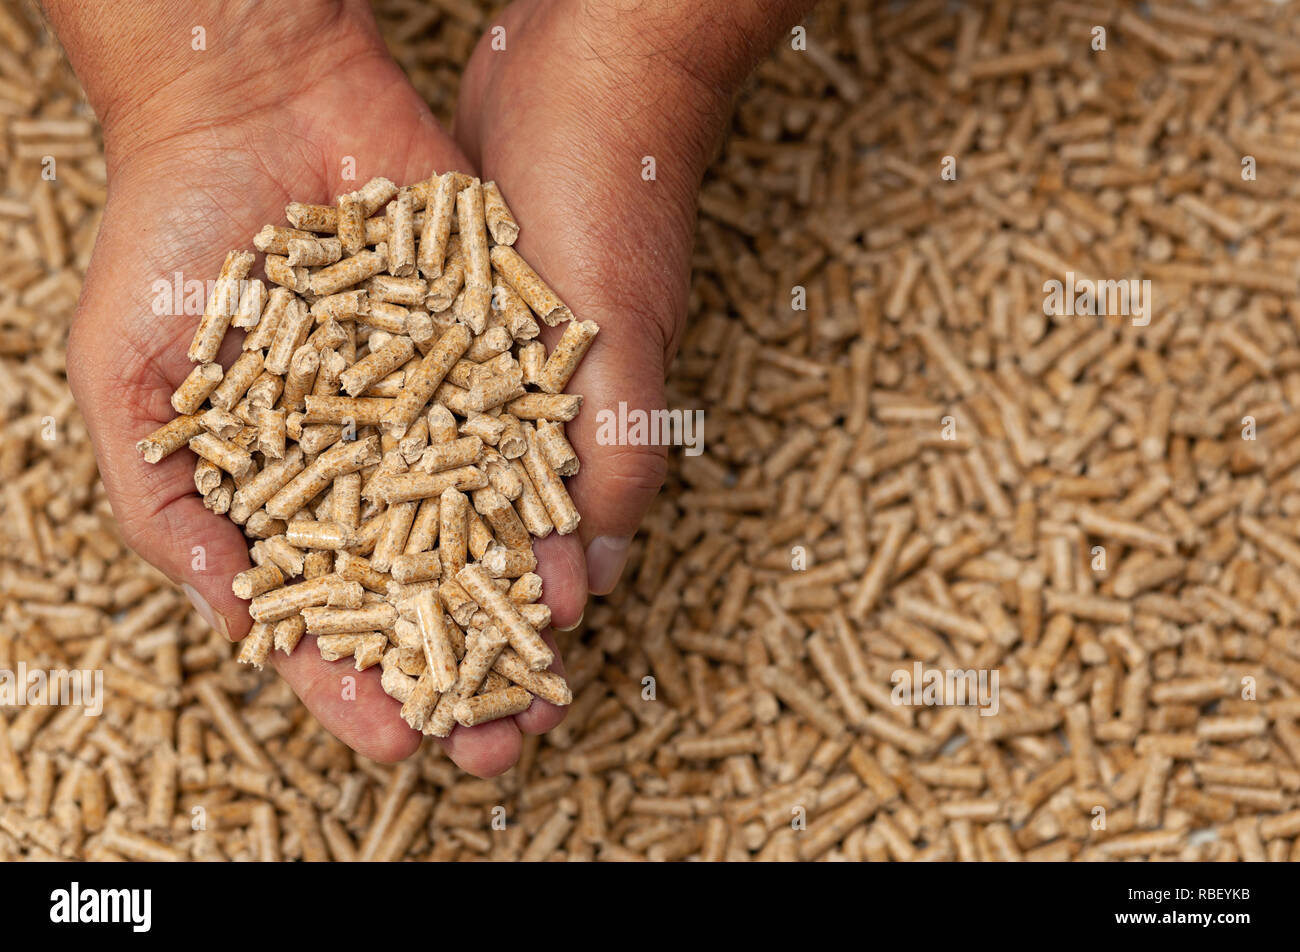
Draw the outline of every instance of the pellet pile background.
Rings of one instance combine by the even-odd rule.
[[[277,677],[244,669],[163,578],[121,547],[63,371],[63,339],[103,205],[104,169],[96,131],[68,68],[23,5],[0,1],[0,408],[0,534],[3,538],[0,668],[102,668],[111,696],[98,719],[76,708],[16,707],[0,717],[0,857],[120,859],[1300,859],[1300,347],[1292,315],[1300,253],[1300,15],[1270,1],[1218,5],[1023,3],[824,3],[809,20],[806,51],[783,44],[751,82],[704,188],[690,326],[669,380],[669,406],[705,412],[704,455],[670,451],[671,477],[637,542],[621,589],[589,608],[583,628],[559,637],[575,699],[564,724],[544,738],[526,738],[521,764],[494,781],[467,778],[431,745],[395,768],[362,760],[322,730]],[[469,0],[377,4],[393,51],[444,121],[454,103],[456,76],[488,14]],[[1044,315],[1044,280],[1150,279],[1152,318]],[[999,711],[891,703],[892,672],[997,670]],[[58,157],[57,183],[38,177],[44,155]]]

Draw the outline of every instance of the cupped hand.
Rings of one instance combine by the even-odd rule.
[[[577,319],[594,320],[601,330],[568,389],[585,397],[582,412],[566,429],[582,465],[567,485],[583,517],[576,537],[543,539],[545,583],[568,617],[578,618],[587,593],[607,594],[623,570],[631,537],[665,478],[665,447],[604,444],[598,440],[600,411],[653,411],[665,406],[664,373],[685,324],[698,188],[730,110],[730,94],[697,81],[688,70],[652,51],[646,18],[598,14],[599,4],[578,0],[516,0],[483,36],[464,74],[455,127],[456,140],[485,178],[496,180],[521,227],[517,248],[571,308]],[[564,328],[545,329],[543,339],[551,346]]]
[[[135,442],[175,415],[168,398],[192,367],[185,354],[198,320],[194,314],[155,312],[177,282],[211,281],[229,250],[251,248],[252,237],[265,223],[283,223],[287,201],[329,202],[375,175],[410,184],[440,170],[472,168],[386,52],[365,9],[352,7],[339,23],[304,22],[299,37],[281,37],[284,58],[241,63],[226,86],[208,76],[201,89],[162,89],[135,109],[116,102],[102,111],[108,152],[109,190],[102,225],[68,343],[68,377],[94,442],[103,480],[124,538],[132,548],[182,586],[207,621],[235,641],[249,630],[248,604],[231,593],[232,576],[249,566],[246,540],[236,524],[205,509],[193,483],[194,454],[185,449],[152,466],[136,453]],[[356,674],[350,661],[324,662],[309,637],[289,656],[273,652],[275,666],[324,727],[361,754],[379,761],[396,761],[416,751],[421,739],[399,716],[400,704],[381,690],[378,668]],[[469,729],[457,727],[445,745],[462,768],[484,775],[505,769],[519,754],[519,727],[500,722]],[[559,721],[558,710],[539,701],[518,720],[529,730]],[[232,329],[218,358],[227,368],[238,353],[241,333]],[[355,699],[344,695],[342,678],[356,675]]]

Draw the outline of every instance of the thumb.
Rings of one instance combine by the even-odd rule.
[[[168,397],[188,368],[143,358],[126,347],[111,362],[103,359],[103,347],[90,338],[98,337],[84,314],[75,324],[68,343],[68,377],[94,446],[101,476],[124,542],[183,589],[201,616],[215,629],[234,641],[244,637],[250,625],[246,602],[236,597],[230,587],[234,575],[250,566],[246,542],[239,528],[224,516],[205,509],[193,482],[196,455],[184,447],[156,464],[146,463],[136,450],[135,443],[175,416]]]
[[[567,425],[567,433],[580,462],[580,469],[567,483],[582,518],[578,529],[585,548],[589,591],[597,595],[608,594],[616,585],[626,562],[632,537],[666,477],[666,448],[660,445],[648,426],[636,428],[635,422],[653,420],[652,413],[665,407],[663,338],[649,321],[628,312],[596,314],[588,313],[601,329],[567,391],[584,395],[583,407],[577,418]]]
[[[234,641],[244,638],[251,624],[247,602],[235,596],[232,590],[233,577],[250,566],[246,540],[236,525],[225,517],[206,510],[191,484],[178,489],[182,494],[153,513],[132,511],[133,502],[121,494],[108,493],[116,515],[119,511],[132,514],[119,516],[126,543],[139,554],[177,582],[198,612],[211,627]],[[181,463],[181,470],[191,470],[194,459],[192,451],[184,450],[175,455],[186,458]]]

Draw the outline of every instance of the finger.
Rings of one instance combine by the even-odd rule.
[[[319,722],[333,735],[361,755],[378,762],[389,763],[407,758],[418,749],[423,735],[408,726],[400,715],[401,703],[384,692],[378,668],[371,668],[358,672],[350,660],[327,662],[320,657],[313,636],[306,636],[291,655],[276,651],[272,653],[272,663]]]
[[[567,707],[555,705],[540,698],[535,697],[527,710],[515,716],[514,720],[522,733],[531,735],[547,733],[563,721],[567,712]]]
[[[94,342],[85,340],[85,324],[75,325],[69,341],[69,379],[95,448],[101,476],[124,542],[180,586],[206,621],[226,637],[237,640],[248,631],[247,602],[235,597],[230,586],[235,574],[249,567],[247,544],[237,525],[205,508],[195,490],[193,474],[197,457],[185,448],[154,465],[143,461],[134,444],[175,415],[168,401],[172,389],[189,370],[181,343],[180,367],[173,361],[161,361],[147,370],[138,365],[146,359],[129,350],[119,351],[111,362],[104,361]]]
[[[231,588],[234,576],[250,567],[246,541],[236,525],[204,508],[191,485],[178,497],[152,515],[142,515],[114,503],[115,516],[122,509],[124,515],[118,516],[126,540],[131,547],[154,564],[180,586],[196,610],[210,626],[234,642],[242,639],[249,630],[248,602],[235,596]]]
[[[487,778],[496,776],[513,766],[518,759],[523,744],[519,729],[512,718],[502,718],[472,727],[456,726],[447,738],[440,739],[440,744],[451,759],[462,769],[478,777]]]
[[[579,529],[585,548],[588,588],[595,595],[609,594],[623,571],[631,539],[666,477],[666,449],[659,434],[648,431],[655,412],[665,408],[661,342],[647,339],[642,321],[625,313],[598,310],[591,317],[602,327],[568,389],[585,397],[579,416],[566,425],[566,433],[580,461],[580,471],[568,480],[567,487],[582,517]],[[639,434],[625,423],[641,419],[647,426]]]
[[[553,533],[545,538],[534,540],[534,551],[538,561],[536,572],[542,579],[542,601],[551,609],[551,625],[561,630],[569,629],[581,620],[587,599],[587,570],[581,541],[574,535],[562,536]]]

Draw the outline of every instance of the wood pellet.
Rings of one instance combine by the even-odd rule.
[[[538,684],[550,702],[566,705],[573,699],[560,676],[539,677],[555,657],[538,632],[549,624],[531,538],[575,532],[580,516],[551,460],[571,475],[579,464],[558,425],[539,407],[511,431],[525,442],[523,479],[530,481],[543,509],[524,524],[506,496],[475,496],[476,506],[489,508],[489,524],[480,520],[463,491],[491,492],[485,453],[504,436],[507,403],[527,396],[510,333],[471,291],[493,286],[481,182],[459,172],[434,173],[424,187],[431,195],[453,190],[460,238],[471,256],[465,289],[440,316],[455,321],[417,357],[413,337],[385,328],[429,319],[427,279],[411,275],[418,257],[428,275],[442,273],[449,220],[420,233],[433,247],[416,248],[411,191],[380,177],[339,198],[334,239],[291,239],[289,271],[265,257],[273,291],[248,276],[255,255],[232,249],[209,298],[188,355],[197,365],[170,400],[183,418],[199,416],[203,430],[181,444],[173,420],[141,440],[137,449],[154,463],[185,445],[200,457],[195,486],[210,494],[234,479],[218,510],[242,525],[284,525],[280,532],[250,531],[252,567],[234,577],[234,593],[249,599],[253,627],[239,648],[238,660],[261,668],[274,650],[293,652],[305,632],[328,662],[352,657],[357,671],[380,665],[383,690],[402,701],[401,718],[427,735],[447,737],[456,722],[469,727],[526,710]],[[244,356],[263,369],[242,401],[237,390],[206,406],[223,378],[214,357],[237,310],[248,334],[257,335],[263,319],[277,322],[265,353],[244,343]],[[598,331],[594,322],[572,323],[546,361],[537,386],[558,397]],[[444,378],[463,359],[471,365],[468,409],[437,400]],[[530,269],[516,291],[540,302],[537,317],[549,320],[560,309],[553,294]],[[256,428],[255,451],[225,438],[225,411]],[[518,232],[495,186],[491,228],[513,241]],[[378,296],[385,327],[368,324],[372,293]],[[385,219],[384,240],[368,247],[373,218]],[[309,426],[336,423],[321,439],[307,440]],[[469,599],[454,603],[441,593],[453,585]],[[507,645],[523,665],[497,663]],[[573,396],[560,417],[571,419],[582,399]],[[385,381],[398,392],[392,399],[374,392]],[[533,427],[546,427],[548,458]],[[505,597],[525,575],[519,599]],[[413,631],[413,645],[404,644],[401,624]],[[338,310],[319,305],[349,295]],[[391,574],[397,559],[405,559],[401,579]],[[322,379],[322,362],[341,368]],[[266,393],[260,406],[252,390],[260,384]],[[418,432],[409,449],[402,441],[413,428]]]
[[[0,261],[0,668],[96,668],[105,671],[104,711],[13,704],[0,711],[0,858],[172,861],[464,860],[1281,861],[1300,858],[1300,545],[1295,541],[1300,449],[1300,344],[1287,308],[1297,292],[1292,77],[1300,40],[1285,8],[1250,1],[1218,14],[1178,5],[824,3],[807,22],[807,50],[781,45],[753,79],[702,191],[690,316],[668,385],[669,408],[706,413],[704,454],[670,453],[669,481],[636,540],[622,584],[558,640],[568,678],[547,672],[526,611],[545,595],[516,561],[526,539],[573,516],[555,492],[577,461],[562,429],[580,410],[563,390],[588,331],[575,313],[562,351],[538,351],[537,326],[570,316],[516,255],[508,191],[438,176],[413,215],[398,186],[364,185],[330,205],[294,205],[250,242],[281,279],[204,314],[174,420],[142,442],[149,461],[197,444],[197,478],[261,546],[235,591],[256,605],[255,628],[238,652],[255,661],[314,637],[345,664],[378,666],[387,691],[446,728],[570,697],[566,720],[544,737],[526,737],[519,765],[491,781],[465,776],[432,744],[395,767],[365,761],[321,729],[280,679],[238,662],[171,584],[122,546],[62,371],[62,341],[97,227],[106,182],[98,134],[66,66],[25,7],[2,0],[0,27],[14,56],[0,59]],[[455,15],[381,1],[376,11],[399,61],[444,120],[485,9],[457,3]],[[1152,282],[1150,314],[1045,315],[1043,283],[1067,276]],[[951,678],[925,694],[925,672],[998,672],[997,714],[947,702]],[[413,279],[433,314],[461,304],[464,346],[419,321]],[[212,340],[245,330],[244,354],[215,381]],[[474,371],[505,354],[517,364],[521,396]],[[376,346],[341,362],[332,323]],[[482,309],[484,272],[509,286],[502,312]],[[60,154],[60,186],[39,184],[39,159]],[[430,413],[389,379],[407,367]],[[472,552],[473,525],[504,544]],[[894,703],[903,671],[918,703]],[[467,215],[484,233],[462,238],[459,197]]]

